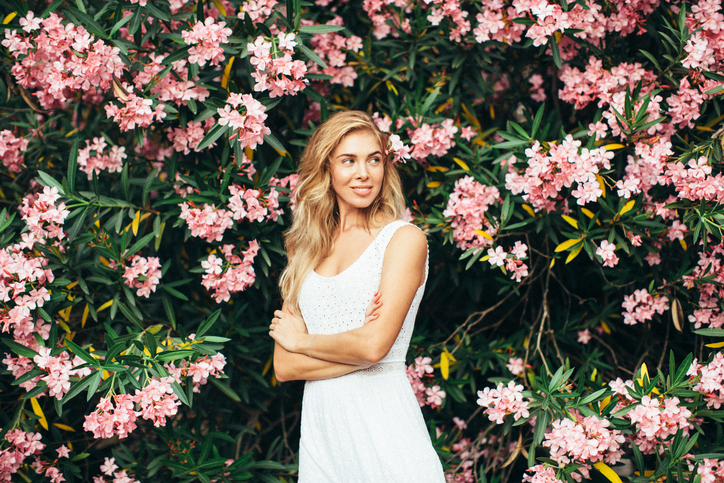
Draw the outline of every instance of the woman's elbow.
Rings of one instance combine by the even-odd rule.
[[[386,345],[374,342],[367,345],[363,358],[367,363],[371,365],[376,364],[382,360],[388,353],[391,348]]]
[[[273,361],[273,365],[274,375],[275,379],[279,382],[286,382],[291,381],[296,379],[293,374],[289,363],[285,361],[283,356],[278,355],[275,353]]]

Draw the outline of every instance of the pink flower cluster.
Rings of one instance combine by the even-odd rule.
[[[134,254],[130,260],[132,265],[126,266],[123,276],[125,284],[130,287],[136,289],[136,294],[140,297],[149,297],[151,292],[155,292],[157,286],[162,275],[160,261],[158,257],[149,257],[147,258]]]
[[[659,295],[654,297],[645,289],[635,290],[633,294],[624,296],[624,301],[621,306],[626,310],[623,312],[624,324],[633,325],[652,320],[654,313],[663,314],[668,308],[669,298],[665,295]]]
[[[614,267],[619,263],[619,259],[614,252],[616,248],[615,243],[611,243],[606,240],[602,240],[600,246],[596,250],[596,255],[600,256],[603,262],[603,265],[607,267]]]
[[[721,173],[712,176],[712,168],[708,163],[708,157],[702,156],[696,160],[690,159],[686,166],[681,162],[670,163],[666,165],[666,169],[661,178],[663,184],[673,184],[676,190],[678,198],[699,201],[703,200],[720,202],[724,201],[724,178]]]
[[[699,463],[696,474],[701,476],[700,483],[719,483],[724,481],[724,461],[705,458],[703,458]],[[692,471],[694,470],[693,464],[689,464],[689,470]]]
[[[233,227],[232,213],[221,208],[217,208],[213,205],[208,205],[204,204],[202,209],[196,208],[194,203],[189,202],[180,204],[181,210],[180,218],[186,221],[192,236],[204,238],[207,242],[220,241],[223,239],[223,233],[229,228]]]
[[[139,416],[144,419],[152,421],[157,428],[166,425],[166,417],[175,415],[180,404],[171,386],[176,378],[170,376],[159,379],[152,378],[149,384],[140,390],[136,389],[135,395],[123,394],[112,396],[113,401],[109,398],[102,397],[94,412],[85,416],[84,429],[93,433],[95,438],[105,439],[117,435],[121,438],[127,437],[136,427],[136,422]],[[140,411],[133,409],[137,403]]]
[[[337,33],[315,34],[311,40],[311,47],[328,67],[322,68],[311,60],[308,64],[309,73],[322,74],[332,76],[327,82],[341,85],[345,87],[352,87],[357,76],[355,69],[351,65],[347,65],[347,52],[358,53],[362,48],[362,39],[354,34],[347,38]],[[341,16],[335,15],[333,19],[327,22],[326,25],[344,25]],[[303,20],[303,24],[308,23]]]
[[[522,374],[525,370],[525,363],[523,359],[518,357],[511,357],[505,367],[514,375],[518,375]]]
[[[232,293],[241,292],[254,283],[256,277],[253,266],[254,259],[259,249],[259,244],[253,239],[249,244],[249,248],[242,252],[243,258],[233,253],[234,245],[224,245],[220,248],[223,258],[218,257],[213,253],[209,255],[208,259],[201,262],[201,266],[206,270],[202,278],[202,284],[208,291],[213,291],[212,295],[217,303],[229,300]]]
[[[705,326],[712,328],[724,328],[724,315],[720,308],[720,301],[724,296],[724,289],[721,285],[724,281],[724,268],[721,258],[724,253],[724,243],[715,245],[708,245],[707,249],[699,252],[699,260],[691,275],[683,277],[685,286],[690,289],[695,287],[695,280],[707,277],[706,282],[697,287],[699,294],[698,307],[688,316],[688,320],[692,323],[696,329]]]
[[[497,246],[494,251],[491,247],[487,251],[488,261],[491,266],[496,266],[500,267],[504,266],[507,271],[511,272],[511,278],[518,282],[524,277],[528,276],[528,266],[522,260],[527,259],[527,245],[517,240],[509,253],[504,251],[501,246]]]
[[[31,235],[23,237],[23,243],[21,247],[31,248],[35,242],[42,242],[46,238],[55,238],[61,241],[65,236],[63,229],[64,222],[69,213],[64,203],[56,203],[60,197],[59,191],[57,187],[46,186],[37,196],[33,195],[28,195],[23,199],[23,203],[19,208],[22,218],[27,225]]]
[[[226,26],[224,21],[216,23],[214,17],[207,17],[203,22],[197,21],[193,26],[191,30],[185,30],[181,32],[181,36],[186,43],[192,46],[189,50],[188,62],[204,66],[207,62],[211,65],[219,65],[224,59],[224,55],[222,45],[228,43],[228,36],[232,35],[232,30]]]
[[[601,169],[611,169],[610,161],[614,154],[603,147],[591,150],[581,147],[581,142],[568,135],[560,144],[550,143],[548,153],[543,152],[540,144],[537,140],[532,147],[525,150],[525,154],[528,159],[524,170],[521,174],[513,166],[514,160],[508,161],[509,172],[506,176],[506,188],[514,195],[524,192],[523,199],[530,203],[536,212],[544,209],[548,212],[554,211],[561,198],[560,193],[563,188],[571,188],[575,182],[576,188],[570,192],[580,206],[595,201],[604,193],[596,177]]]
[[[527,469],[526,472],[532,474],[524,474],[522,480],[523,483],[562,483],[556,476],[556,470],[552,467],[545,464],[539,464]]]
[[[264,135],[270,134],[271,130],[263,124],[268,115],[265,112],[266,108],[250,94],[240,94],[232,93],[227,100],[227,104],[223,108],[218,108],[217,111],[220,117],[218,123],[224,126],[229,126],[234,132],[230,138],[232,139],[237,138],[243,148],[248,147],[255,150],[257,146],[264,143]],[[243,109],[244,115],[237,109],[240,105]]]
[[[708,406],[718,410],[724,403],[724,388],[722,384],[724,381],[724,355],[720,352],[716,352],[711,362],[705,365],[699,365],[695,359],[686,375],[699,378],[692,389],[703,394]]]
[[[105,111],[108,118],[112,118],[119,126],[122,131],[132,130],[136,127],[147,127],[151,125],[154,120],[161,120],[165,118],[166,114],[163,103],[157,103],[153,109],[153,100],[137,96],[133,91],[131,87],[124,83],[122,88],[127,92],[118,98],[123,105],[123,108],[113,103],[104,104]]]
[[[33,360],[38,368],[48,372],[48,374],[39,378],[41,380],[46,382],[49,396],[61,400],[68,391],[71,385],[69,380],[70,376],[82,378],[91,374],[91,368],[86,368],[78,369],[74,368],[86,363],[76,355],[71,363],[69,352],[62,352],[57,356],[51,356],[51,348],[39,347],[37,351],[38,355],[34,356]]]
[[[621,431],[608,429],[610,422],[606,419],[600,419],[595,416],[582,418],[577,417],[576,421],[569,419],[554,420],[550,431],[546,433],[542,445],[550,449],[550,458],[554,460],[560,465],[576,464],[587,465],[601,461],[611,465],[616,464],[621,458],[624,453],[620,446],[625,442],[625,438]],[[587,470],[585,466],[578,469],[584,477],[588,478]]]
[[[159,102],[172,102],[178,105],[186,105],[189,100],[204,102],[210,94],[208,89],[189,80],[188,60],[180,60],[172,63],[172,71],[162,78],[157,77],[166,66],[161,62],[168,56],[164,54],[158,54],[151,52],[144,64],[144,68],[135,73],[134,84],[137,89],[144,90],[149,84],[153,84],[150,90],[150,95],[156,95]]]
[[[0,159],[5,167],[11,172],[18,173],[22,171],[23,157],[23,153],[28,149],[29,140],[21,137],[19,138],[15,137],[11,131],[7,130],[0,131]]]
[[[243,20],[245,16],[245,14],[249,16],[253,23],[263,22],[271,16],[274,8],[278,3],[276,0],[249,0],[242,3],[238,17]]]
[[[456,181],[454,190],[449,199],[443,216],[452,217],[451,226],[453,230],[453,238],[456,242],[458,247],[464,250],[492,245],[492,240],[497,230],[489,221],[487,213],[490,206],[499,201],[500,193],[496,187],[483,185],[470,176],[464,176]],[[487,233],[490,237],[483,236],[475,231]]]
[[[395,37],[399,37],[398,29],[408,33],[411,32],[409,16],[404,15],[412,13],[412,6],[405,0],[363,0],[363,8],[370,18],[373,24],[372,33],[379,41],[391,34]],[[391,7],[396,7],[403,10],[401,12],[394,12]]]
[[[449,39],[452,41],[460,42],[465,34],[471,31],[471,25],[468,19],[468,12],[462,9],[459,0],[425,0],[425,3],[432,6],[427,17],[428,21],[434,26],[438,26],[442,20],[446,17],[450,19],[450,24],[455,27],[451,29]]]
[[[434,385],[430,387],[426,386],[422,378],[431,378],[434,370],[430,364],[433,360],[429,357],[417,357],[414,364],[407,366],[406,373],[408,379],[412,387],[420,407],[428,405],[432,408],[437,408],[442,404],[442,400],[446,397],[445,391],[442,391],[439,385]]]
[[[183,377],[190,377],[193,385],[193,392],[200,393],[200,386],[207,383],[209,377],[220,378],[223,374],[223,370],[226,364],[226,360],[222,353],[218,353],[212,356],[205,356],[193,362],[182,360],[180,367],[176,367],[174,362],[164,365],[166,369],[174,378],[177,382],[181,383]]]
[[[278,197],[280,192],[275,189],[271,189],[266,197],[262,197],[261,190],[248,189],[232,184],[229,188],[232,195],[228,202],[228,207],[232,213],[232,217],[236,222],[246,219],[252,222],[262,222],[266,218],[272,221],[276,221],[283,212],[279,207]]]
[[[85,416],[85,421],[83,425],[84,430],[92,432],[95,438],[102,439],[106,439],[118,434],[119,438],[126,438],[136,427],[137,413],[134,409],[134,397],[128,394],[120,394],[112,397],[113,401],[109,398],[101,397],[95,411]]]
[[[123,168],[123,161],[127,156],[125,152],[125,147],[119,146],[112,146],[108,152],[104,152],[108,146],[104,137],[94,137],[92,141],[87,140],[85,148],[79,150],[77,160],[80,170],[87,174],[88,180],[92,179],[94,172],[97,176],[103,170],[107,169],[110,173],[121,172]]]
[[[477,404],[485,408],[484,412],[488,417],[490,421],[494,421],[497,424],[503,424],[503,418],[508,414],[512,414],[517,422],[521,417],[526,418],[530,415],[528,409],[529,400],[525,400],[522,393],[524,389],[524,385],[516,385],[514,381],[510,381],[506,387],[502,382],[494,389],[487,387],[483,390],[477,392],[478,397]]]
[[[118,468],[113,457],[109,458],[106,457],[103,465],[100,466],[100,470],[104,473],[93,477],[93,483],[109,483],[104,476],[112,477],[113,479],[111,483],[140,483],[140,481],[136,480],[128,475],[126,470],[115,471],[119,469]]]
[[[18,61],[12,65],[11,70],[18,84],[35,95],[43,108],[48,109],[62,106],[68,101],[73,91],[85,91],[91,94],[106,91],[110,88],[113,76],[121,77],[124,66],[119,48],[106,45],[103,40],[95,39],[83,26],[76,26],[71,23],[63,24],[61,18],[54,13],[41,20],[30,11],[21,22],[24,32],[19,33],[15,30],[5,30],[5,39],[1,42]]]
[[[407,132],[410,137],[410,142],[413,146],[411,156],[420,163],[424,164],[428,156],[433,155],[439,157],[444,156],[450,149],[456,145],[454,137],[458,130],[452,119],[446,119],[443,121],[430,124],[426,123],[414,128],[408,128]],[[417,124],[414,119],[408,119],[415,127]]]
[[[294,96],[306,87],[308,80],[304,78],[307,71],[307,65],[302,60],[292,60],[294,48],[297,44],[294,33],[287,34],[280,32],[277,38],[269,41],[263,36],[257,37],[254,42],[246,45],[250,55],[250,63],[256,69],[251,75],[255,79],[254,92],[261,92],[269,90],[269,96],[273,98],[288,95]]]
[[[721,27],[724,20],[724,16],[721,11],[721,0],[701,0],[693,4],[687,14],[686,24],[690,32],[695,32],[688,41],[684,49],[688,55],[682,62],[683,66],[690,69],[696,69],[716,71],[720,70],[724,61],[724,31]]]
[[[191,151],[199,152],[197,147],[207,133],[213,126],[215,122],[212,117],[203,122],[186,122],[186,128],[178,127],[168,130],[167,138],[173,143],[172,148],[177,152],[181,152],[188,155]],[[213,142],[210,147],[216,146]]]
[[[13,429],[6,433],[4,439],[12,445],[8,448],[0,450],[0,480],[5,481],[13,481],[12,475],[15,474],[24,463],[26,457],[38,455],[44,450],[46,445],[40,441],[42,437],[40,433],[25,432],[19,429]]]
[[[685,407],[681,406],[678,398],[674,397],[661,400],[647,396],[643,396],[639,404],[625,415],[636,427],[635,436],[633,441],[644,454],[651,454],[656,450],[660,453],[664,453],[664,446],[668,446],[671,441],[664,441],[671,436],[681,429],[686,436],[694,427],[689,420],[692,416],[691,411]]]

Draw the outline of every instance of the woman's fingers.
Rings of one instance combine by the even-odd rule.
[[[370,303],[367,307],[365,311],[365,317],[364,324],[366,324],[377,318],[379,314],[375,313],[381,306],[382,304],[381,298],[381,294],[378,292],[374,294],[374,295]]]

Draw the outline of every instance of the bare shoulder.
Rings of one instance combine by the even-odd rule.
[[[425,233],[417,227],[413,225],[407,224],[397,229],[389,243],[387,252],[396,257],[401,255],[408,259],[425,261],[427,254],[427,241]]]

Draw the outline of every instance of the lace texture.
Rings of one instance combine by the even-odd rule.
[[[445,481],[439,459],[432,445],[420,409],[405,373],[405,358],[414,326],[414,322],[425,286],[424,282],[417,290],[399,334],[387,356],[374,366],[341,377],[306,382],[302,410],[299,467],[299,483],[345,482],[350,483],[398,482],[441,483]],[[353,264],[337,276],[326,278],[312,271],[301,287],[299,302],[301,311],[310,333],[332,334],[363,326],[365,309],[379,287],[385,250],[397,230],[408,223],[398,220],[383,227],[372,243]]]

